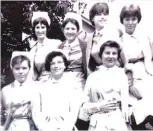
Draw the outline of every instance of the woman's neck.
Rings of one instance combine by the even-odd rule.
[[[52,75],[54,74],[51,75],[53,80],[56,80],[57,81],[62,79],[63,75],[63,73],[59,75]]]
[[[125,28],[125,32],[129,35],[133,35],[135,31],[135,29],[132,31],[131,32],[126,30]]]
[[[38,39],[38,43],[43,44],[43,43],[46,38],[47,37],[40,39]]]
[[[104,25],[103,27],[96,27],[97,32],[98,31],[102,31],[100,30],[104,29]]]
[[[72,40],[67,40],[68,44],[70,44],[76,40],[76,38]]]

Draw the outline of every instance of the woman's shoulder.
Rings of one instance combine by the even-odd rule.
[[[91,80],[99,78],[100,72],[101,71],[97,70],[93,72],[88,76],[88,78],[86,79]]]
[[[35,41],[35,37],[32,35],[31,35],[27,37],[21,42],[25,43],[26,42]]]
[[[113,73],[117,76],[115,77],[119,76],[117,77],[122,77],[126,76],[125,69],[126,68],[122,68],[117,66],[115,68],[115,73]]]
[[[2,93],[6,93],[6,94],[10,92],[10,90],[12,87],[12,83],[11,83],[7,85],[2,88]]]

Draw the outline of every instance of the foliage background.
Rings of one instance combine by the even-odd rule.
[[[61,23],[63,19],[66,12],[72,10],[72,7],[70,1],[66,0],[68,1],[1,1],[1,87],[3,87],[8,84],[12,82],[14,79],[11,71],[9,65],[10,59],[13,51],[16,50],[22,51],[21,45],[22,43],[22,33],[29,35],[31,34],[31,22],[30,20],[32,16],[32,12],[37,10],[46,11],[48,12],[51,19],[51,23],[49,36],[50,38],[59,39],[63,41],[65,39],[61,29]]]

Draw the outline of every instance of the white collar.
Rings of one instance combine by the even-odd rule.
[[[140,26],[139,28],[138,24],[133,34],[131,35],[125,32],[125,29],[124,32],[124,36],[129,38],[130,37],[135,38],[135,39],[139,37],[142,37],[143,36],[142,32],[143,32],[141,28],[140,30]]]
[[[105,66],[101,65],[100,67],[99,65],[99,70],[103,70],[108,71],[113,70],[117,68],[117,66],[116,66],[109,68]]]
[[[24,83],[19,83],[16,79],[14,82],[14,87],[19,87],[24,85]]]
[[[32,39],[30,42],[30,46],[32,50],[33,47],[37,47],[39,45],[40,46],[44,46],[44,45],[49,43],[50,45],[49,40],[51,39],[49,39],[46,37],[45,36],[43,43],[41,44],[37,41],[39,40],[36,41]]]
[[[65,45],[68,46],[73,46],[78,45],[79,41],[78,38],[75,38],[74,42],[73,40],[72,43],[68,43],[67,39]]]
[[[95,35],[101,34],[102,35],[103,34],[106,27],[105,27],[99,31],[97,30],[95,30]]]
[[[102,29],[98,31],[99,30],[95,29],[95,34],[101,33],[99,34],[104,34],[105,31],[110,31],[110,29],[111,29],[109,25],[108,24],[103,27],[105,28],[102,28]]]
[[[24,82],[23,83],[19,83],[16,79],[13,83],[15,88],[16,87],[22,87],[29,84],[29,82],[32,84],[28,79]],[[27,85],[27,87],[28,87],[28,86]]]

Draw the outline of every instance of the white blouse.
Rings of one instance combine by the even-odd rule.
[[[82,62],[82,53],[80,45],[78,38],[76,38],[73,42],[69,44],[66,40],[66,42],[64,46],[63,45],[63,49],[66,55],[68,60],[70,62],[70,66],[69,64],[68,69],[72,70],[76,68],[80,68],[81,71],[83,65]]]
[[[126,91],[128,88],[128,82],[127,77],[124,72],[124,69],[120,68],[116,66],[112,68],[107,68],[103,66],[100,66],[100,69],[97,71],[93,73],[88,77],[85,88],[85,92],[89,98],[90,103],[91,102],[96,102],[100,100],[98,99],[105,100],[111,100],[115,99],[117,100],[121,100],[121,97],[120,92],[122,95],[122,91],[125,90],[125,101],[129,100],[128,99],[128,95],[126,95]],[[98,92],[101,96],[101,98],[100,99],[97,95]]]
[[[153,74],[153,65],[151,61],[152,56],[151,52],[151,48],[150,45],[149,40],[146,34],[141,30],[136,29],[133,35],[130,35],[124,32],[122,40],[123,40],[122,45],[122,47],[124,51],[125,56],[127,60],[127,61],[132,60],[137,60],[141,58],[144,58],[144,61],[140,61],[135,63],[130,63],[126,65],[128,67],[126,68],[132,69],[134,74],[134,78],[143,78],[147,75],[147,71],[148,72],[152,74]]]
[[[13,119],[10,124],[8,128],[8,130],[22,130],[22,129],[26,130],[30,130],[30,123],[28,121],[29,116],[31,113],[31,103],[34,91],[35,84],[34,83],[29,81],[25,81],[22,85],[17,81],[15,81],[9,85],[5,86],[2,90],[3,100],[4,106],[7,112],[11,110],[15,109],[15,112],[13,114]]]
[[[40,85],[39,92],[36,94],[35,99],[33,102],[33,119],[38,129],[51,130],[56,130],[60,129],[63,125],[65,121],[65,120],[69,115],[71,111],[79,109],[78,104],[76,103],[80,103],[81,99],[79,99],[79,95],[78,94],[82,93],[79,91],[77,89],[76,91],[74,86],[76,86],[75,81],[71,79],[70,73],[65,73],[63,77],[58,81],[52,80],[54,79],[49,79],[49,80],[41,84]],[[45,120],[47,119],[45,118],[50,117],[50,121]],[[80,92],[80,93],[76,93],[79,92]]]

